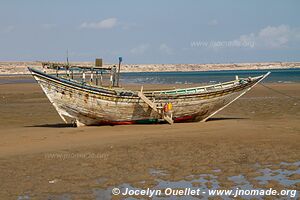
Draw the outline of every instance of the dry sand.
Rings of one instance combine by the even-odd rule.
[[[227,189],[234,184],[228,180],[228,176],[243,174],[250,179],[252,184],[257,187],[272,187],[276,189],[286,188],[277,182],[271,181],[266,185],[261,185],[252,178],[258,175],[253,166],[257,164],[263,166],[280,164],[282,162],[296,162],[300,160],[300,100],[300,84],[267,84],[269,86],[299,99],[293,99],[273,92],[259,85],[243,97],[205,123],[186,123],[170,125],[142,125],[110,126],[75,128],[64,125],[58,115],[48,101],[37,84],[8,84],[0,85],[0,180],[0,199],[16,199],[21,195],[29,194],[32,199],[48,199],[50,194],[55,199],[55,195],[68,194],[74,199],[96,199],[92,189],[105,188],[125,183],[144,188],[154,186],[156,177],[149,173],[149,169],[157,169],[166,171],[167,175],[159,178],[166,180],[183,180],[187,175],[211,173],[217,174],[222,187]],[[71,156],[64,159],[60,158],[51,158],[50,153],[57,153]],[[300,189],[300,184],[287,187],[293,189]],[[213,170],[220,169],[221,173]]]

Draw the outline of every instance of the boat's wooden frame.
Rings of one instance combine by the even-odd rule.
[[[114,88],[92,85],[85,83],[81,83],[73,80],[50,75],[32,68],[28,68],[31,73],[39,84],[50,101],[64,121],[66,121],[65,116],[69,117],[76,120],[77,126],[85,125],[118,124],[152,123],[167,122],[171,124],[175,122],[200,121],[205,121],[236,100],[252,88],[270,74],[270,72],[260,76],[249,78],[237,78],[233,81],[205,86],[181,89],[150,91],[133,91],[120,88]],[[169,111],[165,111],[163,106],[170,102],[173,108]]]

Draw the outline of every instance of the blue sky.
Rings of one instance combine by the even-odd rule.
[[[139,0],[75,0],[25,0],[0,0],[0,61],[28,61],[43,60],[64,61],[68,48],[70,61],[93,61],[95,57],[102,57],[105,62],[117,62],[117,57],[122,56],[125,63],[221,63],[244,62],[284,61],[300,61],[300,1],[294,0],[281,1],[277,0],[246,0],[242,1],[236,0],[212,0],[208,1],[192,0],[166,0],[162,1],[156,0],[151,1]]]

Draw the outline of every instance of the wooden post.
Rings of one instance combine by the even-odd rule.
[[[93,68],[91,69],[90,82],[93,83]]]
[[[69,71],[68,66],[65,66],[66,77],[69,78],[69,74],[68,69]]]
[[[98,85],[98,70],[96,70],[96,85]]]
[[[119,63],[118,67],[117,80],[117,86],[119,87],[120,71],[121,64],[122,60],[122,57],[119,57]]]
[[[95,61],[95,67],[97,68],[98,67],[102,67],[103,65],[103,60],[99,58],[96,58]],[[98,72],[99,68],[98,71],[96,68],[96,85],[98,85],[99,84],[99,80],[97,79],[99,79],[98,75],[99,73]],[[101,73],[100,76],[100,85],[102,86],[102,70],[99,72]]]
[[[83,82],[85,82],[85,70],[83,70],[82,77]]]
[[[74,73],[72,69],[71,70],[71,79],[74,79]]]
[[[111,70],[110,77],[110,87],[114,86],[113,85],[113,75]]]
[[[112,85],[113,87],[117,87],[118,86],[117,79],[117,67],[114,65],[111,70],[112,78]]]
[[[101,69],[100,76],[100,84],[102,87],[103,81],[102,83],[103,79],[102,75],[102,71]]]

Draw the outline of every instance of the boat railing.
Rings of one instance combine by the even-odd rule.
[[[192,94],[197,93],[208,92],[212,91],[221,90],[232,87],[233,86],[239,83],[237,82],[239,81],[234,80],[236,81],[232,81],[223,83],[219,83],[214,85],[210,85],[197,87],[181,89],[176,89],[160,91],[151,91],[151,93],[156,94],[164,94],[168,95],[177,94]],[[146,91],[145,93],[147,93]]]
[[[165,95],[188,94],[203,93],[215,91],[222,90],[243,84],[253,80],[260,78],[264,76],[257,76],[259,77],[249,78],[240,78],[236,77],[236,79],[232,81],[225,82],[212,85],[203,86],[190,88],[180,89],[176,89],[160,91],[151,91],[151,93],[156,94]]]
[[[47,62],[42,62],[42,66],[44,70],[45,68],[55,70],[56,74],[56,76],[64,79],[67,80],[82,84],[85,84],[97,87],[99,86],[102,87],[119,87],[119,76],[117,72],[116,66],[110,67],[88,66],[76,65],[72,65],[63,63]]]
[[[45,67],[56,70],[56,76],[60,76],[62,78],[66,80],[71,81],[82,84],[91,86],[93,87],[106,88],[123,91],[123,89],[119,87],[119,80],[120,74],[119,76],[120,71],[117,72],[116,66],[112,67],[100,67],[95,64],[95,66],[83,66],[55,63],[47,62],[42,64],[43,68]],[[235,80],[211,85],[195,87],[181,89],[161,90],[144,92],[144,94],[151,95],[149,94],[158,95],[168,95],[189,94],[204,93],[222,90],[234,87],[239,85],[244,84],[255,79],[258,79],[268,75],[268,74],[259,76],[252,78],[251,77],[247,78],[239,78],[236,76]],[[109,86],[104,84],[103,76],[106,74],[110,75],[109,80]],[[58,73],[59,70],[65,70],[65,73]],[[79,80],[76,80],[75,76],[78,76]],[[90,74],[90,79],[86,77]],[[120,60],[119,62],[119,69],[120,67]]]

